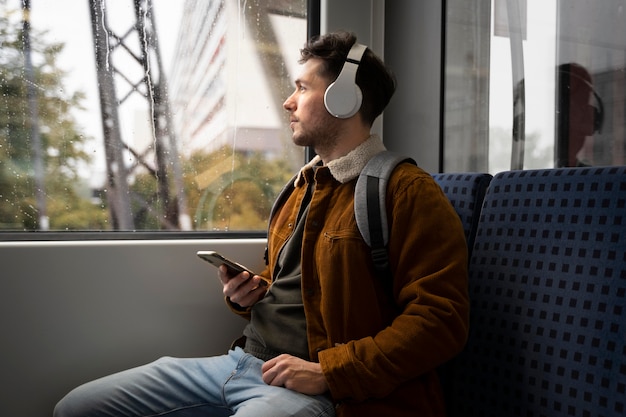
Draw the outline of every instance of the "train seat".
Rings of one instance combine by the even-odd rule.
[[[432,175],[434,179],[440,186],[450,201],[460,218],[462,222],[468,246],[469,256],[471,254],[480,212],[484,196],[487,188],[493,176],[486,173],[468,173],[440,173]]]
[[[466,348],[455,360],[447,384],[447,399],[450,416],[626,416],[626,166],[616,167],[570,168],[502,172],[493,177],[486,194],[477,229],[469,270],[471,306],[470,334]]]

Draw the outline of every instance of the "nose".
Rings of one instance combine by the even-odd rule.
[[[294,92],[285,100],[283,104],[283,108],[288,111],[293,111],[295,108],[295,103],[294,96],[295,92]]]

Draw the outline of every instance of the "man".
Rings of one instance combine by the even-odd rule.
[[[467,266],[466,244],[459,218],[431,176],[411,164],[400,164],[389,180],[386,197],[390,231],[389,256],[394,278],[387,281],[375,275],[370,251],[358,231],[353,211],[355,179],[369,159],[385,148],[379,138],[369,133],[373,121],[383,111],[395,89],[395,79],[371,50],[366,50],[359,64],[356,80],[363,94],[357,114],[335,117],[326,109],[324,97],[328,86],[337,78],[356,39],[351,33],[337,32],[310,41],[302,51],[302,69],[293,94],[285,101],[295,144],[312,147],[318,156],[299,172],[290,195],[277,208],[269,226],[267,269],[251,278],[246,272],[231,278],[222,265],[218,273],[230,309],[250,319],[241,343],[226,355],[216,358],[178,359],[166,358],[145,366],[95,381],[73,391],[57,406],[55,417],[75,416],[220,415],[255,416],[439,416],[445,414],[436,368],[459,352],[466,341],[468,327]]]

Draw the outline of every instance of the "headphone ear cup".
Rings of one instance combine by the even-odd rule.
[[[358,112],[362,103],[362,93],[360,88],[352,81],[341,76],[327,88],[324,97],[324,103],[328,112],[335,117],[344,119],[352,116]]]
[[[344,119],[354,116],[359,110],[362,103],[362,91],[356,82],[357,74],[361,60],[367,48],[367,46],[356,43],[351,47],[339,75],[333,83],[329,85],[324,94],[324,103],[327,111],[335,117]]]
[[[602,116],[598,108],[592,105],[593,109],[593,113],[594,117],[593,123],[594,133],[601,133],[602,123]]]

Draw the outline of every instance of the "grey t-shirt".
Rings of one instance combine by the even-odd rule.
[[[309,356],[305,317],[301,291],[301,249],[304,226],[309,206],[311,189],[309,189],[301,207],[293,234],[281,249],[274,274],[276,278],[263,298],[252,307],[250,322],[243,331],[246,338],[245,351],[263,360],[268,360],[283,353],[287,353],[308,360]]]

